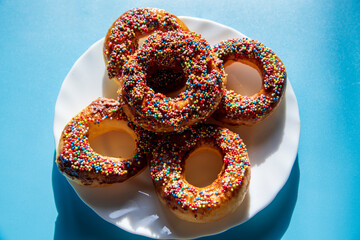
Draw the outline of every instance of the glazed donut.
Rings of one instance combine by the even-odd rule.
[[[166,32],[156,32],[149,37],[124,66],[122,76],[120,80],[119,97],[124,103],[123,110],[132,122],[150,131],[159,132],[181,131],[194,124],[209,117],[217,107],[221,100],[224,91],[225,83],[225,73],[218,59],[214,54],[210,46],[205,39],[193,32],[173,31]],[[152,77],[154,73],[164,69],[168,69],[175,74],[179,72],[182,77],[178,77],[174,79],[165,77],[161,80],[157,77]],[[161,92],[157,92],[153,89],[157,86],[160,91],[169,88],[169,84],[176,86],[171,86],[171,90],[186,88],[174,97],[169,97],[165,94]],[[157,80],[158,84],[153,88],[151,78]]]
[[[112,25],[106,34],[103,47],[105,63],[107,67],[109,79],[114,79],[117,83],[117,79],[121,73],[121,68],[135,51],[138,47],[140,38],[145,37],[154,31],[157,30],[163,31],[176,30],[180,29],[184,31],[189,31],[185,24],[182,21],[172,14],[161,9],[149,8],[136,8],[126,12],[117,19]]]
[[[279,106],[285,92],[286,84],[286,75],[285,66],[277,55],[270,49],[258,41],[245,38],[240,39],[232,39],[226,40],[220,43],[213,48],[219,59],[222,60],[224,65],[233,61],[242,62],[256,68],[259,72],[262,78],[262,86],[260,91],[251,96],[243,96],[234,92],[233,90],[226,90],[218,110],[213,114],[214,118],[222,122],[232,125],[246,125],[250,126],[263,120],[272,114]]]
[[[98,98],[85,108],[78,114],[65,126],[60,139],[57,154],[56,162],[60,171],[69,179],[81,185],[100,186],[125,181],[140,172],[147,164],[151,134],[133,125],[127,121],[125,116],[118,101],[112,99],[102,98]],[[120,157],[113,157],[103,156],[93,150],[89,143],[90,140],[100,135],[114,130],[127,132],[132,138],[136,140],[136,149],[133,158],[128,159]]]
[[[180,133],[173,133],[168,135],[159,142],[149,162],[151,176],[158,196],[161,202],[177,216],[182,219],[192,222],[210,222],[218,220],[233,212],[242,202],[247,192],[250,179],[250,164],[246,147],[239,135],[225,128],[218,127],[214,125],[198,124]],[[192,185],[185,180],[186,172],[185,164],[189,156],[193,152],[200,147],[205,147],[217,150],[223,158],[223,167],[216,180],[209,185],[201,188]]]

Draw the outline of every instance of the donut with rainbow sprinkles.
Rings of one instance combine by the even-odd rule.
[[[121,74],[122,67],[128,60],[131,55],[133,55],[140,44],[139,40],[154,32],[155,30],[164,31],[178,30],[189,31],[186,25],[174,15],[162,9],[150,8],[134,8],[123,13],[112,25],[109,29],[105,37],[103,48],[104,58],[108,73],[109,78],[118,82],[118,78]]]
[[[162,32],[158,31],[148,37],[143,44],[123,67],[123,71],[120,80],[119,97],[124,103],[123,109],[130,121],[150,131],[157,132],[164,132],[181,131],[199,122],[208,118],[217,108],[220,102],[224,92],[225,82],[225,72],[218,59],[213,52],[209,43],[198,34],[191,32],[178,31],[174,31]],[[179,72],[183,75],[182,80],[176,80],[169,78],[154,78],[162,82],[157,84],[156,87],[174,82],[178,86],[172,86],[171,89],[176,89],[180,92],[174,96],[168,96],[166,89],[160,87],[159,91],[154,90],[155,86],[152,86],[155,72],[169,68],[173,72]]]
[[[218,127],[214,125],[198,124],[180,133],[173,133],[160,140],[150,160],[150,173],[158,196],[161,202],[178,217],[184,220],[201,223],[216,221],[234,212],[242,202],[248,190],[250,179],[250,163],[246,147],[239,135],[230,131],[229,129]],[[200,147],[214,149],[220,154],[223,160],[223,165],[221,171],[218,176],[210,185],[203,187],[197,187],[189,183],[185,178],[186,172],[185,162],[193,152]]]
[[[251,126],[263,120],[271,115],[278,107],[283,98],[285,92],[287,77],[284,65],[278,56],[269,48],[258,41],[246,38],[239,39],[231,39],[223,41],[214,46],[213,50],[224,65],[233,61],[241,62],[252,66],[259,71],[262,78],[262,86],[260,91],[251,96],[243,96],[231,90],[226,89],[225,93],[218,110],[214,113],[213,117],[222,122],[232,125],[246,125]]]
[[[119,102],[112,99],[102,98],[98,98],[76,115],[71,120],[65,127],[60,138],[57,154],[56,162],[59,169],[68,179],[81,185],[98,186],[103,186],[114,183],[123,182],[134,176],[144,169],[147,165],[147,159],[149,156],[152,134],[128,122]],[[136,143],[136,148],[132,158],[120,157],[114,157],[104,156],[94,151],[89,142],[96,137],[111,131],[124,131],[130,135]]]

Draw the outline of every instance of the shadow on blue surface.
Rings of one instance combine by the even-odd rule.
[[[101,218],[85,204],[81,200],[71,186],[58,170],[55,161],[56,154],[54,152],[54,160],[52,178],[52,182],[56,206],[58,214],[55,224],[54,240],[67,239],[139,239],[149,239],[146,237],[131,234],[107,222]],[[280,239],[284,234],[288,228],[297,199],[300,174],[298,159],[297,157],[289,178],[285,185],[270,205],[244,224],[233,228],[221,234],[221,238],[226,239]],[[218,239],[220,235],[205,237],[200,239]]]

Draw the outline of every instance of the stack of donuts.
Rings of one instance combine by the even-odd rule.
[[[250,179],[250,163],[246,147],[239,135],[226,128],[208,123],[208,119],[213,118],[226,125],[245,125],[252,126],[268,117],[277,109],[284,95],[286,83],[286,74],[284,65],[274,52],[258,41],[246,38],[225,40],[212,47],[201,35],[190,31],[182,21],[172,14],[163,10],[148,8],[139,8],[127,11],[114,22],[105,36],[103,50],[106,68],[109,78],[118,83],[118,96],[117,100],[101,97],[96,99],[74,117],[65,127],[60,138],[56,163],[61,172],[70,180],[82,185],[101,186],[123,182],[135,176],[148,166],[155,190],[161,202],[179,218],[193,222],[209,222],[218,220],[232,213],[242,202],[248,190]],[[185,179],[185,164],[192,152],[203,146],[218,151],[223,160],[223,166],[217,178],[210,185],[203,187],[194,186]],[[230,61],[238,61],[256,66],[262,78],[262,86],[259,92],[251,96],[243,96],[226,88],[227,76],[223,66]],[[89,142],[96,137],[111,131],[125,131],[136,141],[136,147],[131,158],[103,156],[92,149]]]

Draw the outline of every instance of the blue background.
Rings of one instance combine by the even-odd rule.
[[[359,1],[212,1],[142,1],[68,1],[20,1],[0,0],[0,164],[0,239],[143,239],[147,238],[130,234],[104,221],[82,203],[65,179],[59,174],[53,163],[55,148],[52,130],[55,102],[63,80],[75,61],[96,41],[104,36],[112,22],[122,13],[134,7],[155,7],[164,9],[178,16],[184,15],[208,19],[227,25],[263,43],[273,49],[283,60],[299,103],[301,123],[301,131],[298,155],[289,179],[284,187],[271,204],[249,221],[220,235],[204,238],[252,239],[360,239],[360,169],[359,165],[360,107],[360,5]]]

